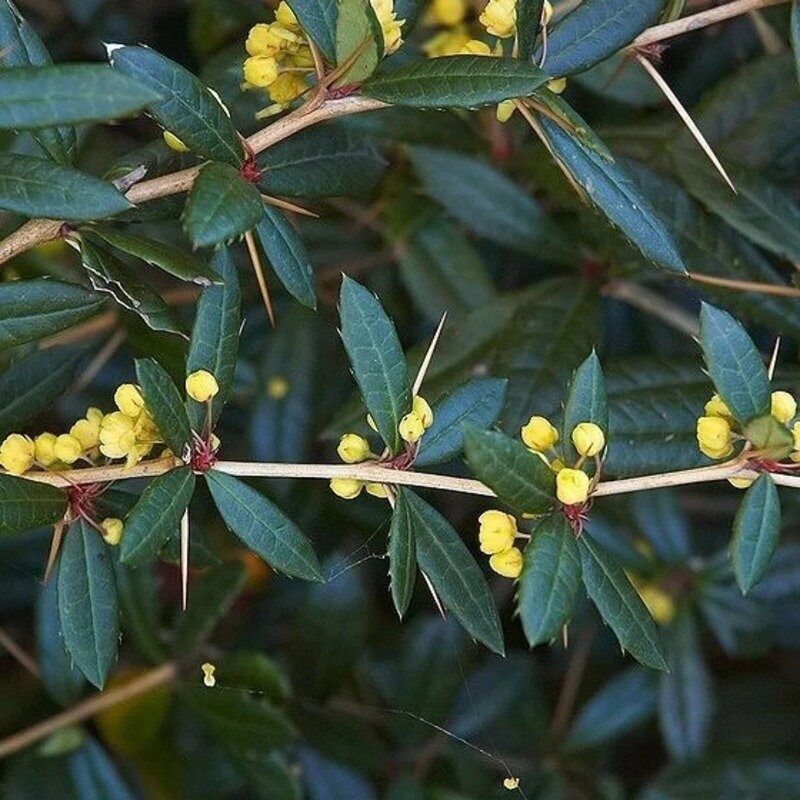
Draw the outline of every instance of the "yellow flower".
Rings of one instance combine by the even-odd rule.
[[[556,492],[558,500],[565,505],[577,505],[585,503],[588,497],[590,482],[588,475],[581,470],[569,468],[564,468],[557,473],[556,478]]]
[[[164,130],[162,135],[165,143],[170,149],[179,153],[185,153],[189,151],[189,148],[183,143],[184,142],[168,130]]]
[[[102,413],[97,409],[87,409],[87,416],[75,422],[68,433],[80,442],[84,450],[89,450],[95,447],[99,444],[100,423],[102,419]]]
[[[414,395],[412,403],[412,410],[421,420],[426,431],[433,423],[433,413],[431,407],[424,398],[418,395]]]
[[[282,54],[290,54],[296,52],[300,45],[302,39],[297,34],[282,25],[276,23],[270,24],[260,23],[251,28],[245,44],[245,48],[250,56],[255,58],[268,57],[277,57]],[[246,77],[247,82],[256,85],[264,85],[255,83]]]
[[[268,87],[268,92],[271,100],[281,105],[288,105],[298,97],[305,92],[308,86],[303,78],[295,73],[285,72],[277,77]]]
[[[459,53],[461,55],[468,55],[491,56],[492,52],[488,44],[476,39],[470,39],[461,49]]]
[[[35,450],[34,442],[27,436],[13,432],[0,445],[0,465],[12,474],[21,475],[31,468],[34,462]]]
[[[697,439],[700,451],[712,459],[721,459],[730,455],[733,451],[731,428],[727,419],[720,417],[704,416],[697,419]]]
[[[73,464],[80,456],[83,450],[81,443],[77,438],[69,434],[62,434],[57,437],[53,450],[56,459],[67,464]]]
[[[431,7],[431,11],[434,21],[444,26],[451,27],[455,26],[463,21],[467,11],[467,5],[466,0],[433,0]]]
[[[275,21],[281,26],[286,29],[297,32],[301,30],[299,23],[292,9],[285,0],[281,0],[275,12]]]
[[[470,41],[471,37],[465,26],[458,26],[450,30],[443,30],[436,34],[421,45],[422,50],[428,58],[434,58],[459,54],[466,43]]]
[[[341,438],[337,448],[337,452],[342,461],[349,464],[359,463],[367,459],[370,455],[370,449],[369,442],[359,435],[352,433],[346,433]]]
[[[332,492],[341,498],[348,500],[355,499],[360,494],[364,484],[362,481],[346,478],[333,478],[330,482],[330,488]]]
[[[800,461],[800,422],[795,422],[792,428],[792,432],[794,441],[794,451],[790,455],[792,461],[796,462]]]
[[[779,422],[783,424],[787,423],[796,415],[797,409],[797,403],[794,397],[789,393],[785,391],[774,391],[771,395],[771,415]]]
[[[185,388],[188,396],[197,402],[204,403],[216,396],[219,391],[219,386],[214,376],[209,372],[205,370],[199,370],[187,375],[185,382]]]
[[[651,584],[646,583],[636,587],[640,597],[655,621],[662,625],[667,625],[673,620],[676,610],[674,601],[672,597],[661,589]]]
[[[380,483],[367,483],[365,488],[366,488],[367,493],[374,497],[381,499],[385,499],[389,496],[388,491],[385,485]]]
[[[514,35],[516,28],[516,0],[490,0],[479,17],[480,23],[484,26],[489,34],[502,38],[508,38]]]
[[[408,443],[415,443],[421,438],[424,433],[425,427],[423,422],[419,415],[412,411],[404,416],[401,420],[398,428],[401,438]]]
[[[383,33],[384,41],[384,50],[386,55],[393,53],[401,46],[402,42],[401,30],[405,20],[397,20],[393,0],[369,0],[372,6]]]
[[[367,414],[366,419],[366,421],[369,426],[373,431],[378,432],[378,430],[375,422],[373,418],[370,414]]]
[[[503,781],[504,788],[510,791],[518,789],[520,781],[518,777],[506,777]]]
[[[101,452],[108,457],[114,459],[127,457],[134,452],[137,444],[134,429],[135,423],[132,418],[118,411],[105,415],[102,420],[99,435]]]
[[[284,376],[272,376],[267,380],[266,391],[268,396],[272,399],[277,400],[281,400],[289,393],[290,387],[289,383]]]
[[[605,445],[605,436],[601,428],[596,424],[589,422],[582,422],[575,427],[571,437],[576,450],[581,456],[593,457],[601,452]]]
[[[547,26],[552,18],[553,12],[553,7],[550,0],[544,0],[541,17],[541,23],[543,26]]]
[[[117,389],[114,395],[114,400],[117,407],[122,413],[134,419],[139,416],[145,405],[144,399],[138,387],[133,384],[122,384]]]
[[[104,518],[100,524],[102,531],[102,536],[106,543],[112,546],[118,545],[122,538],[124,526],[122,520],[115,518]]]
[[[722,417],[728,419],[732,419],[732,414],[727,406],[718,394],[714,394],[710,400],[706,403],[704,408],[706,416],[715,417]]]
[[[755,479],[747,478],[735,478],[728,478],[729,483],[736,488],[741,489],[746,489],[750,487],[753,483]]]
[[[497,107],[496,114],[497,119],[500,123],[504,123],[508,121],[516,110],[516,105],[515,100],[511,99],[500,102]]]
[[[533,450],[541,452],[551,449],[558,442],[559,434],[555,427],[545,418],[541,416],[532,416],[527,424],[521,430],[521,437],[526,446]]]
[[[481,552],[490,555],[508,550],[513,546],[517,530],[515,517],[500,510],[491,509],[486,511],[480,515],[479,520],[480,525],[479,538]]]
[[[522,571],[523,565],[523,554],[516,546],[509,549],[491,556],[489,563],[492,570],[504,577],[514,579],[518,578]]]
[[[270,56],[260,55],[251,57],[245,60],[243,68],[244,79],[250,86],[263,88],[268,86],[276,80],[278,76],[278,67],[276,59]]]
[[[561,77],[550,80],[547,84],[547,88],[552,92],[556,94],[561,94],[565,89],[567,85],[567,77]]]
[[[301,68],[312,69],[314,68],[314,58],[309,46],[305,45],[301,45],[301,47],[294,53],[287,57],[286,62],[287,65]]]
[[[206,687],[213,688],[216,683],[215,671],[216,669],[215,665],[209,662],[206,662],[201,665],[201,670],[203,674],[203,682]]]
[[[34,438],[34,453],[36,462],[47,468],[57,460],[54,452],[54,448],[57,438],[54,433],[45,432]]]

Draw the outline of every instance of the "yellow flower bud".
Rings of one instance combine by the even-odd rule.
[[[516,0],[489,0],[479,18],[480,23],[484,26],[489,34],[502,38],[508,38],[514,35],[516,28]]]
[[[436,34],[421,45],[421,48],[428,58],[434,58],[459,54],[466,43],[470,41],[471,37],[465,26],[459,26],[449,30],[443,30]]]
[[[164,130],[162,135],[165,143],[170,149],[179,153],[185,153],[189,151],[189,149],[184,143],[184,142],[168,130]]]
[[[589,422],[584,422],[577,425],[572,432],[572,441],[577,452],[582,456],[592,457],[600,453],[605,446],[605,436],[601,428],[596,424]]]
[[[561,94],[565,89],[567,85],[567,77],[561,77],[550,80],[547,84],[547,88],[552,92],[556,94]]]
[[[0,446],[0,465],[12,474],[20,475],[30,469],[34,462],[35,448],[34,442],[27,436],[16,433],[8,435]]]
[[[359,435],[352,433],[346,433],[341,438],[337,448],[337,452],[342,461],[349,464],[359,463],[367,459],[370,455],[370,449],[369,442]]]
[[[490,555],[508,550],[513,547],[517,530],[516,519],[511,515],[499,510],[492,509],[481,514],[479,518],[480,527],[479,534],[480,550],[484,553]]]
[[[286,397],[290,389],[290,385],[284,376],[273,376],[268,379],[266,387],[266,393],[271,399],[280,400]]]
[[[277,23],[285,29],[300,32],[301,29],[298,21],[292,9],[285,0],[281,0],[275,12],[275,19]]]
[[[431,425],[434,419],[432,410],[430,406],[424,398],[418,395],[414,395],[412,403],[412,410],[421,420],[426,431]]]
[[[590,483],[588,475],[581,470],[569,468],[564,468],[557,473],[556,478],[556,492],[558,500],[565,505],[579,505],[585,503],[588,498]]]
[[[62,434],[57,437],[53,450],[57,460],[71,465],[79,458],[83,450],[83,448],[79,440],[70,434]]]
[[[127,457],[136,449],[136,436],[134,430],[135,423],[132,418],[118,411],[104,416],[101,422],[100,433],[100,449],[103,454],[112,459]]]
[[[305,45],[301,45],[297,52],[287,57],[287,64],[291,66],[308,69],[310,70],[314,68],[314,58],[309,46]]]
[[[271,57],[274,61],[280,54],[293,53],[299,48],[302,38],[288,28],[276,23],[270,24],[260,23],[251,28],[244,47],[252,58],[245,60],[245,73],[247,69],[247,62],[255,58]],[[254,83],[245,74],[245,79],[253,85],[266,85]]]
[[[506,777],[503,781],[503,785],[506,790],[512,791],[518,789],[520,781],[518,777]]]
[[[36,462],[45,467],[52,465],[57,459],[54,452],[54,449],[57,438],[55,434],[45,432],[34,438],[34,453]]]
[[[206,370],[198,370],[188,375],[185,381],[185,388],[188,396],[197,402],[204,403],[216,396],[219,391],[219,386],[214,376]]]
[[[672,621],[676,612],[675,604],[673,598],[661,589],[651,584],[644,584],[637,588],[638,593],[653,619],[659,624],[666,625]]]
[[[771,415],[779,422],[783,424],[787,423],[796,415],[797,409],[797,403],[794,397],[789,393],[785,391],[774,391],[771,395]]]
[[[467,5],[466,0],[434,0],[431,4],[431,11],[434,21],[443,26],[452,27],[457,25],[463,21],[466,15],[467,9]]]
[[[250,86],[263,88],[268,86],[278,78],[278,67],[276,59],[270,56],[263,56],[259,55],[248,58],[244,63],[243,69],[244,79]]]
[[[358,480],[346,478],[333,478],[330,482],[330,488],[332,492],[341,498],[347,500],[355,499],[360,494],[363,487],[363,482]]]
[[[417,442],[421,438],[424,433],[425,428],[422,419],[413,411],[404,416],[401,420],[398,428],[401,438],[405,441],[412,444]]]
[[[102,531],[102,536],[106,543],[112,546],[118,545],[122,538],[124,526],[122,520],[115,518],[104,518],[100,524]]]
[[[271,100],[281,105],[288,105],[298,97],[304,93],[308,87],[304,79],[299,74],[286,72],[278,76],[268,87],[268,92]]]
[[[552,17],[553,13],[553,7],[550,0],[544,0],[542,8],[541,21],[541,25],[546,26],[548,25]]]
[[[795,423],[792,428],[792,432],[794,441],[794,451],[790,454],[790,458],[795,462],[800,461],[800,421]]]
[[[81,419],[75,422],[70,429],[69,434],[80,442],[84,451],[89,450],[99,445],[100,422],[102,416],[91,420],[87,418]]]
[[[506,100],[499,103],[496,110],[496,118],[501,123],[506,123],[512,116],[516,109],[516,105],[514,100]]]
[[[715,417],[721,417],[729,419],[732,419],[732,415],[728,407],[720,397],[718,394],[714,394],[710,400],[706,403],[704,408],[706,416]]]
[[[753,483],[755,479],[747,478],[735,478],[728,478],[729,483],[736,488],[741,489],[746,489],[750,487]]]
[[[117,407],[123,414],[132,418],[137,418],[143,409],[145,404],[144,399],[138,387],[132,384],[122,384],[117,389],[114,395],[114,400]]]
[[[720,417],[703,416],[697,420],[697,439],[700,451],[707,456],[714,459],[721,459],[730,455],[733,451],[731,426],[727,419]]]
[[[374,497],[381,499],[386,499],[389,495],[388,491],[385,485],[380,483],[367,483],[365,488],[366,488],[367,493]]]
[[[545,418],[541,416],[532,416],[527,424],[521,430],[521,437],[526,446],[533,450],[541,452],[551,449],[558,442],[559,434],[555,427]]]
[[[518,578],[522,571],[524,561],[522,552],[517,547],[512,547],[507,550],[492,555],[489,561],[490,566],[492,570],[504,577],[514,579]]]
[[[482,41],[474,39],[471,39],[462,46],[459,55],[468,55],[491,56],[492,52],[488,44]]]

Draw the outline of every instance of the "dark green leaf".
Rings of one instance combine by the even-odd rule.
[[[15,153],[0,153],[0,208],[30,217],[43,217],[84,221],[107,217],[129,209],[133,206],[113,185],[80,171],[45,160]]]
[[[798,73],[798,77],[800,80],[800,4],[796,0],[792,4],[790,25],[791,41]]]
[[[667,666],[658,632],[648,610],[631,584],[621,566],[594,541],[585,531],[578,541],[581,556],[583,580],[588,593],[604,620],[615,633],[622,647],[644,665],[657,669],[666,670]]]
[[[67,510],[67,501],[64,492],[56,487],[6,474],[0,474],[0,535],[14,534],[53,524],[62,519]]]
[[[468,108],[495,103],[511,98],[523,97],[531,94],[551,78],[546,72],[522,60],[466,55],[456,55],[413,62],[394,70],[379,73],[364,84],[361,90],[363,94],[394,105],[428,108],[442,108],[449,107]]]
[[[210,568],[200,579],[193,583],[186,611],[179,618],[174,634],[173,650],[176,655],[182,657],[195,651],[211,634],[216,626],[227,613],[244,588],[247,577],[244,565],[241,561],[223,563]]]
[[[403,416],[411,410],[411,400],[406,361],[394,325],[373,293],[345,275],[342,282],[340,298],[341,336],[350,361],[351,367],[367,408],[382,438],[393,453],[397,453],[402,445],[397,426]]]
[[[4,398],[4,404],[0,410],[0,437],[21,429],[23,425],[50,406],[67,391],[71,384],[84,352],[64,347],[50,347],[30,354],[14,362],[0,377],[0,398]]]
[[[263,217],[256,227],[256,232],[262,247],[274,271],[288,292],[304,305],[312,309],[316,309],[316,299],[313,272],[303,240],[288,220],[277,210],[265,203],[263,207]]]
[[[234,757],[238,766],[254,793],[253,800],[302,800],[302,792],[298,782],[298,778],[294,771],[280,754],[275,752],[266,752],[255,749],[243,749],[236,753]]]
[[[393,513],[389,536],[388,552],[389,564],[390,585],[392,597],[395,607],[401,620],[407,611],[412,597],[417,575],[416,556],[416,549],[413,526],[407,502],[398,503]]]
[[[632,42],[634,38],[646,28],[657,22],[663,8],[663,0],[586,0],[559,22],[549,36],[547,56],[544,67],[552,76],[562,76],[585,70],[615,53]]]
[[[552,641],[571,617],[581,580],[581,566],[577,543],[574,535],[562,514],[547,517],[537,523],[531,534],[531,540],[525,550],[524,568],[520,578],[517,597],[517,610],[530,647]]]
[[[445,608],[449,610],[470,635],[496,653],[504,654],[503,634],[497,610],[485,579],[474,558],[450,524],[439,512],[410,490],[399,488],[397,496],[397,509],[405,508],[416,543],[417,559],[420,568],[429,579]]]
[[[72,524],[66,532],[59,557],[58,578],[58,603],[61,627],[65,645],[75,664],[92,684],[101,689],[117,656],[118,636],[118,614],[113,572],[107,548],[99,533],[87,523],[81,520]]]
[[[735,575],[741,591],[745,594],[762,579],[768,568],[779,538],[781,512],[778,493],[772,478],[767,474],[762,474],[746,492],[740,503],[733,525],[733,537],[731,543],[731,556]]]
[[[262,217],[262,201],[257,188],[245,180],[233,166],[220,163],[210,163],[202,168],[191,190],[181,219],[185,231],[195,248],[207,247],[222,244],[241,236],[255,226]]]
[[[473,379],[447,395],[433,407],[434,418],[432,425],[425,433],[414,463],[419,467],[448,461],[456,457],[462,450],[464,443],[463,425],[469,424],[484,429],[491,427],[499,417],[505,400],[506,381],[492,378]]]
[[[123,636],[127,636],[140,655],[150,663],[159,664],[166,660],[167,654],[161,640],[160,601],[158,594],[159,587],[155,572],[157,565],[152,565],[136,568],[130,568],[116,560],[114,567],[118,598],[122,620]]]
[[[82,746],[69,755],[69,771],[76,794],[81,800],[105,800],[112,797],[116,800],[136,800],[133,791],[125,784],[115,763],[97,742],[87,737]]]
[[[0,128],[19,130],[92,121],[102,121],[130,115],[159,99],[155,92],[104,65],[94,64],[61,64],[35,67],[19,67],[0,71],[0,96],[4,97],[0,111]]]
[[[294,12],[302,28],[313,39],[328,61],[334,63],[336,55],[336,24],[338,12],[338,5],[337,0],[286,0]]]
[[[574,138],[546,118],[541,118],[541,125],[555,157],[582,189],[597,209],[602,212],[613,225],[618,228],[645,257],[659,267],[682,274],[687,272],[672,232],[657,213],[648,197],[641,193],[629,175],[618,164],[609,162]]]
[[[670,489],[659,489],[635,494],[632,501],[632,511],[639,530],[646,538],[659,558],[671,564],[682,564],[691,557],[692,550],[689,535],[689,526],[687,518],[680,506],[677,491]]]
[[[214,256],[210,265],[222,281],[222,285],[214,285],[204,290],[198,303],[186,364],[187,374],[203,369],[214,375],[220,388],[218,394],[212,399],[212,422],[216,421],[231,392],[238,348],[241,321],[240,312],[241,297],[237,270],[226,248],[220,248]],[[189,410],[192,426],[199,428],[206,414],[205,408],[191,401]]]
[[[180,458],[188,446],[193,445],[192,432],[181,395],[169,375],[156,361],[148,359],[136,359],[136,373],[147,408],[152,416],[163,440],[176,456]]]
[[[341,65],[350,59],[350,67],[339,77],[339,83],[344,85],[362,82],[374,72],[384,53],[384,42],[381,26],[376,17],[375,12],[369,0],[339,0],[336,27],[336,64]]]
[[[743,424],[758,416],[768,414],[770,409],[770,388],[766,370],[761,356],[742,325],[728,313],[703,302],[700,318],[700,342],[704,353],[707,370],[718,393],[738,421]]]
[[[143,46],[118,46],[109,49],[109,57],[113,67],[135,79],[139,84],[155,91],[162,99],[149,105],[149,111],[160,124],[175,135],[192,151],[203,157],[237,166],[242,163],[244,155],[240,140],[227,111],[216,97],[193,75],[181,66],[151,49]]]
[[[563,434],[566,440],[577,425],[583,422],[591,422],[600,427],[608,438],[609,425],[608,404],[605,382],[603,371],[596,353],[592,353],[576,371],[571,382],[564,412]]]
[[[517,37],[519,51],[518,56],[521,60],[530,61],[534,53],[536,40],[540,29],[544,0],[518,0],[516,9]]]
[[[231,476],[212,470],[206,474],[206,480],[217,507],[225,523],[246,545],[275,569],[291,576],[314,581],[323,581],[321,569],[311,544],[303,532],[271,502],[246,484]]]
[[[141,495],[126,520],[121,547],[121,559],[123,563],[135,566],[143,564],[156,556],[169,538],[178,533],[181,519],[191,499],[195,486],[195,477],[189,467],[179,467],[154,478]]]
[[[476,477],[492,489],[501,500],[520,513],[543,513],[550,510],[555,502],[555,476],[543,460],[529,451],[521,442],[512,439],[499,432],[481,430],[469,425],[464,432],[464,447],[468,463]]]

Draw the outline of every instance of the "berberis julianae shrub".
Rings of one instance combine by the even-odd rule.
[[[484,800],[491,798],[690,800],[800,797],[797,677],[800,608],[798,348],[800,341],[800,172],[800,5],[782,0],[220,0],[147,4],[50,0],[16,6],[0,0],[0,793],[11,800],[234,800]]]

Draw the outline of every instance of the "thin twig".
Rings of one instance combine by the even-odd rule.
[[[420,367],[413,383],[412,391],[412,395],[416,396],[419,392],[433,356],[447,317],[447,312],[445,311],[442,316]]]
[[[39,669],[34,659],[27,653],[22,648],[4,629],[0,628],[0,647],[7,651],[9,655],[23,667],[27,671],[37,679],[40,675]]]
[[[689,272],[686,276],[693,281],[735,290],[748,291],[771,295],[796,298],[800,297],[800,288],[785,285],[767,284],[757,282],[727,278],[693,272]]]
[[[691,337],[696,337],[699,333],[699,320],[695,316],[674,304],[661,295],[640,284],[623,280],[616,280],[610,282],[603,287],[603,294],[620,300],[659,319],[679,331]]]
[[[596,631],[595,624],[590,622],[578,635],[575,649],[571,654],[555,709],[551,729],[551,734],[554,739],[559,739],[563,736],[567,729],[572,715],[588,661]]]
[[[258,251],[252,231],[245,232],[245,240],[248,252],[264,305],[266,310],[272,327],[275,328],[275,316],[262,263]]]

